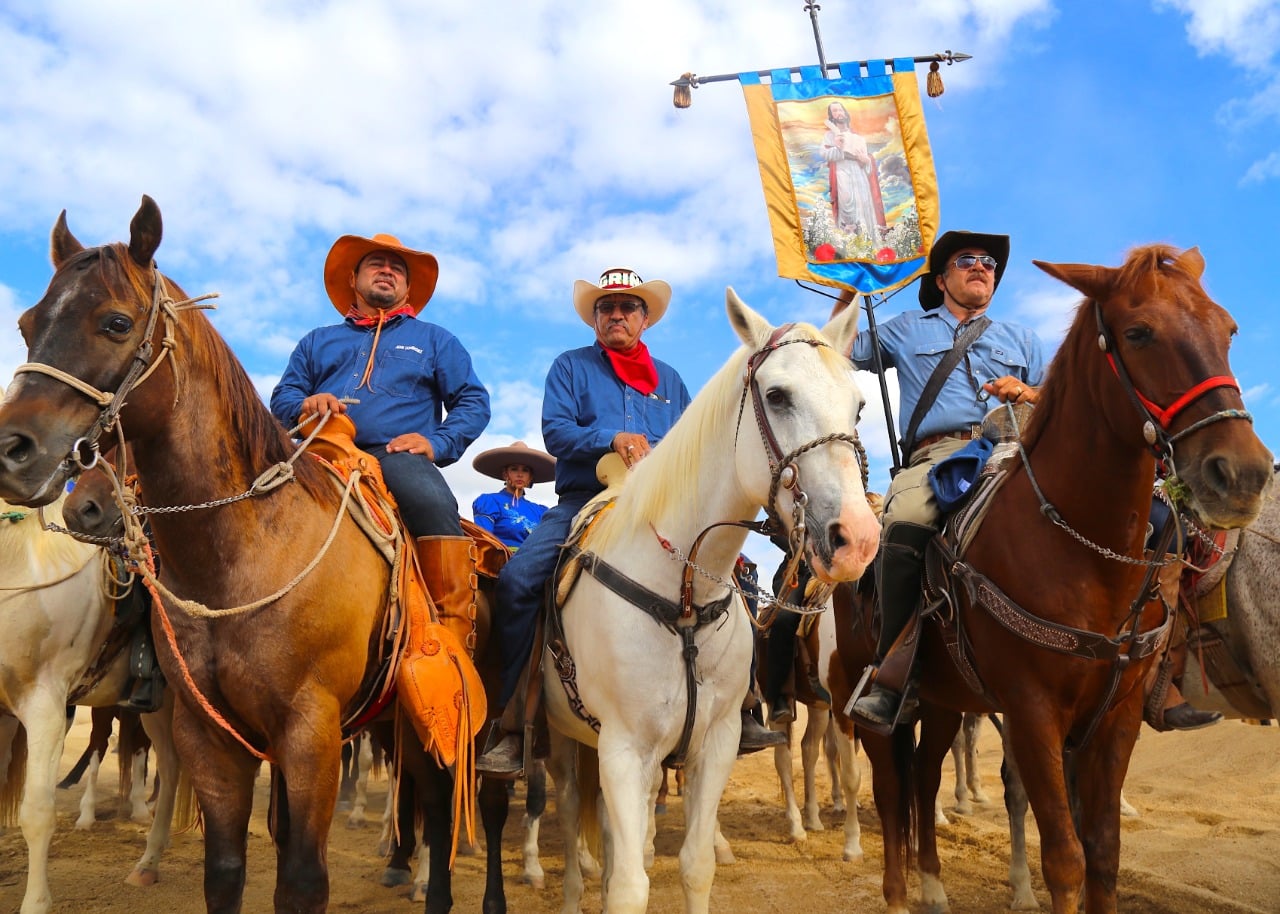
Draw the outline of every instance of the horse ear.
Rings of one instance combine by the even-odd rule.
[[[822,328],[822,333],[839,353],[847,356],[851,350],[854,339],[857,333],[860,316],[860,309],[856,304],[852,304],[852,292],[847,299],[843,293],[840,299],[841,305],[837,306],[836,312],[829,322]]]
[[[132,260],[140,267],[148,268],[152,266],[154,255],[160,244],[162,236],[162,225],[159,207],[152,198],[144,194],[139,208],[130,223],[130,234],[129,253]]]
[[[1057,264],[1032,260],[1034,264],[1042,270],[1084,294],[1087,298],[1096,299],[1105,297],[1112,287],[1117,270],[1102,266],[1083,264]]]
[[[742,342],[748,346],[755,346],[767,339],[773,328],[765,319],[741,301],[732,287],[726,287],[726,308],[730,322]]]
[[[1203,274],[1205,266],[1205,261],[1197,245],[1183,252],[1176,259],[1176,264],[1191,275],[1194,279],[1199,279]]]
[[[51,233],[51,245],[50,252],[51,260],[55,269],[59,268],[67,259],[84,250],[83,246],[69,230],[66,219],[66,212],[64,208],[60,214]]]

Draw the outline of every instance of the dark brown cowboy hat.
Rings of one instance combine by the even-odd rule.
[[[556,459],[543,451],[528,447],[523,441],[516,441],[512,445],[487,450],[476,456],[473,461],[473,468],[482,474],[501,480],[504,469],[511,465],[526,465],[532,469],[532,484],[550,481],[554,478]]]
[[[935,277],[942,274],[956,252],[966,248],[974,248],[983,250],[996,259],[993,291],[999,284],[1008,261],[1010,246],[1009,236],[971,232],[963,230],[954,230],[944,234],[935,241],[929,256],[929,271],[921,278],[918,296],[921,307],[928,311],[942,306],[944,299],[943,291],[936,286]]]
[[[390,251],[403,258],[407,266],[409,291],[406,302],[416,314],[420,313],[434,292],[438,277],[438,262],[432,254],[405,248],[396,237],[386,234],[375,234],[372,238],[350,235],[341,236],[330,249],[324,267],[324,285],[333,305],[345,317],[355,299],[350,281],[362,259],[375,251]]]

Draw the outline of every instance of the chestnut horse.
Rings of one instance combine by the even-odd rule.
[[[1254,434],[1226,355],[1236,324],[1199,284],[1205,261],[1196,249],[1180,252],[1154,244],[1133,250],[1122,267],[1036,263],[1086,296],[1051,367],[1007,478],[990,502],[985,519],[963,555],[949,555],[950,594],[929,588],[960,628],[955,638],[927,619],[920,628],[919,683],[921,734],[918,749],[910,726],[901,726],[888,740],[869,736],[863,741],[873,765],[873,789],[885,836],[884,896],[891,914],[906,913],[906,865],[914,843],[927,904],[946,908],[932,817],[944,759],[965,711],[1003,711],[1007,746],[1021,772],[1041,836],[1043,873],[1056,914],[1075,914],[1082,899],[1089,914],[1115,912],[1120,843],[1120,792],[1142,717],[1142,682],[1168,614],[1156,595],[1155,568],[1142,555],[1156,469],[1176,477],[1183,507],[1208,525],[1227,528],[1246,526],[1258,514],[1272,479],[1271,455]],[[856,678],[871,658],[866,633],[847,638],[841,652],[846,671]],[[846,588],[837,597],[837,619],[857,614],[858,596]],[[968,669],[963,675],[948,644]]]
[[[131,447],[135,467],[148,510],[163,577],[167,627],[155,612],[154,632],[161,668],[175,692],[174,737],[203,810],[205,831],[204,899],[209,913],[241,911],[254,778],[264,757],[272,767],[271,832],[277,853],[275,910],[322,913],[328,906],[327,840],[338,794],[342,732],[377,678],[391,567],[354,518],[340,508],[344,497],[317,463],[293,458],[295,444],[263,405],[246,372],[208,321],[152,261],[162,235],[160,210],[145,196],[130,225],[130,241],[87,249],[70,233],[63,213],[52,230],[53,277],[44,297],[18,321],[30,353],[0,410],[0,496],[28,506],[50,503],[88,457],[101,431],[118,424]],[[448,866],[449,774],[428,763],[425,816],[445,833],[431,848]],[[426,911],[445,911],[452,905],[447,878],[433,884]],[[486,890],[485,911],[505,911],[499,873]],[[489,798],[506,810],[505,789],[480,793],[486,830],[491,822]],[[401,743],[406,757],[426,754],[406,723]],[[260,482],[274,466],[278,485]],[[307,567],[322,551],[335,558]]]

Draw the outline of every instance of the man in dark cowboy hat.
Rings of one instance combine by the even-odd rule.
[[[494,629],[501,643],[504,669],[502,692],[497,705],[507,710],[491,734],[488,748],[476,761],[477,772],[493,777],[516,777],[523,769],[523,749],[516,702],[512,702],[533,647],[536,625],[545,587],[574,518],[587,501],[604,488],[595,473],[598,460],[612,450],[629,467],[639,460],[670,430],[691,400],[676,370],[651,356],[640,335],[665,316],[672,288],[662,280],[644,281],[631,269],[617,268],[604,271],[598,284],[579,279],[574,285],[573,304],[580,317],[596,333],[593,345],[564,352],[554,360],[546,380],[542,416],[543,439],[548,451],[556,458],[555,475],[558,504],[551,508],[502,570],[498,582]],[[775,737],[754,721],[744,721],[746,742],[759,735],[771,745]]]
[[[1034,402],[1045,371],[1041,342],[1033,332],[1014,323],[987,318],[987,310],[1007,266],[1010,240],[1005,236],[952,230],[939,237],[930,251],[928,272],[921,279],[918,298],[922,310],[901,313],[879,327],[878,339],[883,366],[897,368],[900,393],[899,418],[905,466],[894,478],[886,495],[878,573],[880,628],[878,655],[882,661],[889,655],[918,607],[924,547],[935,532],[942,514],[928,480],[929,468],[980,436],[980,423],[996,402]],[[878,680],[853,706],[853,716],[876,732],[887,733],[896,724],[904,682],[888,685]],[[866,330],[857,336],[850,355],[857,369],[874,368],[873,340]],[[949,351],[958,344],[964,353],[951,370],[932,386],[929,380]],[[931,385],[936,391],[926,403],[923,399]]]
[[[472,599],[470,543],[459,523],[457,502],[438,468],[456,462],[489,422],[489,393],[476,377],[468,352],[451,332],[417,317],[433,294],[439,272],[435,256],[406,248],[393,236],[381,234],[368,238],[345,234],[332,245],[324,267],[325,290],[343,322],[314,329],[300,341],[271,397],[271,412],[289,428],[304,417],[328,411],[348,414],[356,428],[355,445],[376,456],[410,535],[416,539],[430,596],[445,615],[467,612]]]

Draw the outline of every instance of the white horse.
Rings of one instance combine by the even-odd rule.
[[[92,706],[115,704],[128,678],[126,651],[112,662],[98,681],[80,695],[76,691],[97,660],[112,624],[113,606],[104,577],[103,550],[43,529],[35,513],[0,504],[0,588],[0,718],[10,714],[21,726],[0,726],[0,762],[25,754],[26,766],[0,765],[0,828],[6,825],[5,813],[14,809],[29,849],[28,880],[20,914],[46,914],[53,908],[48,879],[49,848],[56,823],[55,794],[67,726],[66,707],[71,703]],[[168,841],[178,779],[178,766],[171,733],[171,706],[143,717],[157,754],[161,790],[145,851],[126,881],[139,886],[156,882],[160,856]],[[44,509],[47,520],[62,522],[61,500]]]
[[[805,324],[775,329],[728,290],[729,319],[744,345],[708,383],[673,429],[633,471],[581,547],[591,555],[561,608],[562,642],[551,642],[542,667],[553,748],[549,766],[559,788],[558,810],[570,849],[577,846],[579,826],[591,837],[603,825],[604,892],[610,914],[633,914],[647,909],[649,882],[643,863],[663,759],[685,749],[685,839],[679,859],[687,913],[706,913],[714,873],[717,808],[738,748],[741,703],[747,692],[753,637],[744,602],[726,586],[748,531],[740,526],[717,527],[695,544],[712,524],[752,520],[762,506],[790,533],[803,518],[807,560],[823,581],[859,578],[876,551],[880,526],[867,504],[855,426],[863,401],[844,357],[857,327],[858,309],[849,309],[820,332]],[[583,883],[575,853],[566,853],[563,912],[579,911]],[[647,590],[621,596],[601,581],[610,570]],[[682,574],[686,573],[691,613],[683,613]],[[568,683],[556,671],[562,669],[577,665]],[[604,804],[597,819],[597,777]],[[576,714],[569,694],[580,700],[583,716]]]

